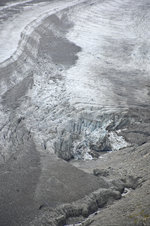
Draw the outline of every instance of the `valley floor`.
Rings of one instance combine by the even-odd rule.
[[[149,190],[150,182],[149,174],[150,142],[150,69],[149,65],[150,53],[150,5],[149,0],[66,0],[62,1],[30,0],[28,1],[0,1],[0,8],[0,162],[0,226],[15,226],[78,225],[107,226],[150,225],[150,194]]]

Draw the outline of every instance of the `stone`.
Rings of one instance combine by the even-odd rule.
[[[100,169],[94,169],[93,172],[94,175],[97,176],[102,176],[107,177],[109,175],[109,171],[108,170]]]

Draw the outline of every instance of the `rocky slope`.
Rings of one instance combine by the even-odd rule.
[[[149,39],[149,15],[150,5],[148,0],[124,0],[95,0],[37,1],[17,2],[0,7],[3,16],[0,19],[2,51],[0,69],[0,174],[1,185],[0,192],[1,199],[0,210],[0,226],[35,225],[63,225],[84,222],[80,225],[149,225],[150,221],[149,204],[150,199],[148,190],[149,182],[149,163],[150,114]],[[96,216],[86,217],[94,213],[100,209]],[[12,38],[7,35],[13,29]],[[9,40],[5,47],[6,34]],[[131,191],[125,197],[125,191]],[[10,45],[13,47],[10,52]]]

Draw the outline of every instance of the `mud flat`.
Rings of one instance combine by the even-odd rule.
[[[16,34],[11,41],[13,52],[9,52],[9,45],[3,48],[0,67],[0,179],[1,183],[0,192],[0,226],[73,225],[134,225],[150,225],[149,166],[150,150],[150,104],[149,33],[150,28],[149,17],[149,0],[141,0],[137,2],[133,0],[110,0],[102,1],[96,0],[72,1],[67,1],[40,1],[16,2],[1,6],[0,10],[4,13],[0,22],[1,30],[0,43],[3,47],[3,42],[11,29],[22,18]],[[26,15],[29,19],[25,20]],[[10,41],[8,36],[8,45]]]

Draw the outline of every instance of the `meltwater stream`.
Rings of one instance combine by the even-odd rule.
[[[100,206],[106,204],[108,200],[101,203],[99,198],[99,194],[103,195],[110,194],[106,197],[120,198],[122,190],[113,192],[108,181],[102,180],[71,165],[67,161],[73,159],[83,159],[99,157],[100,152],[119,150],[128,146],[141,145],[149,139],[148,111],[150,107],[150,101],[149,94],[150,90],[149,63],[150,49],[149,36],[150,26],[149,1],[121,0],[91,0],[43,1],[10,1],[0,6],[0,118],[0,157],[1,171],[0,178],[1,182],[0,195],[1,199],[0,203],[0,225],[9,226],[32,225],[38,225],[35,219],[42,224],[44,210],[58,208],[65,203],[70,203],[77,200],[82,201],[87,195],[96,196],[100,203]],[[83,206],[77,205],[79,211],[84,215],[91,214]],[[76,207],[69,204],[69,208],[76,212]],[[71,214],[66,205],[63,210]],[[46,215],[47,222],[50,215]],[[144,126],[145,132],[141,131]],[[53,221],[56,217],[52,216]]]

